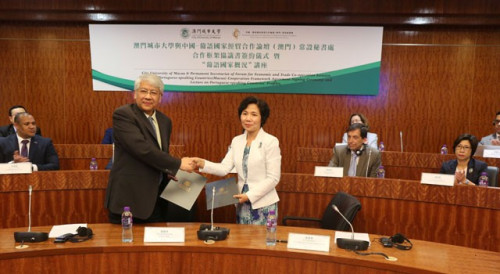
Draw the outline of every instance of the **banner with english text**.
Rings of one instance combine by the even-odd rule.
[[[160,76],[165,84],[165,92],[226,92],[271,93],[332,94],[367,95],[378,95],[383,27],[303,26],[239,25],[111,25],[89,24],[93,87],[94,91],[114,91],[133,90],[134,80],[143,73],[154,73]]]

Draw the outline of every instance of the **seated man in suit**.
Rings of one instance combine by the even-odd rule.
[[[14,119],[17,113],[26,112],[26,110],[23,106],[19,105],[16,105],[9,108],[9,119],[11,123],[11,124],[3,126],[0,127],[0,136],[5,137],[16,133],[16,130],[14,126]],[[37,127],[36,130],[36,134],[41,136],[41,131],[39,127]]]
[[[5,163],[10,162],[31,162],[33,165],[33,171],[44,170],[59,170],[59,163],[58,156],[54,147],[51,139],[42,137],[36,134],[36,123],[34,118],[31,114],[24,112],[17,114],[14,119],[14,125],[16,128],[16,133],[0,139],[0,160]]]
[[[495,118],[493,121],[493,125],[495,129],[495,131],[493,134],[483,137],[480,142],[481,145],[495,145],[500,146],[500,111],[496,113],[496,117]]]
[[[368,129],[363,124],[355,123],[350,125],[346,132],[347,134],[347,146],[336,146],[334,149],[334,154],[328,166],[335,167],[343,167],[344,176],[376,177],[377,168],[381,165],[381,156],[378,150],[366,144]]]
[[[113,128],[108,128],[105,130],[105,134],[101,142],[101,144],[114,144],[113,135]],[[110,170],[112,167],[113,162],[113,158],[111,158],[105,168],[105,169]]]

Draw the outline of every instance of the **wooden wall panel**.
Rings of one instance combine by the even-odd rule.
[[[422,27],[386,27],[384,31],[380,92],[377,96],[316,95],[296,94],[257,94],[269,103],[272,112],[264,130],[279,138],[283,157],[282,166],[283,172],[295,172],[298,147],[331,147],[340,140],[352,112],[363,112],[371,122],[371,131],[378,134],[388,150],[400,150],[399,132],[403,131],[405,151],[416,152],[437,152],[443,143],[450,145],[459,134],[469,131],[480,138],[492,132],[491,119],[500,106],[498,79],[500,79],[500,31],[492,28]],[[116,107],[133,101],[130,92],[92,92],[89,38],[87,24],[51,23],[36,24],[24,23],[10,23],[0,25],[0,44],[4,50],[0,54],[7,65],[0,68],[1,89],[0,112],[0,124],[8,124],[6,111],[13,104],[23,104],[33,113],[45,136],[51,137],[55,143],[99,143],[106,129],[112,125],[111,114]],[[186,145],[186,156],[199,156],[215,161],[223,159],[232,138],[242,131],[236,112],[239,102],[250,93],[176,93],[166,92],[159,109],[173,119],[172,143]]]

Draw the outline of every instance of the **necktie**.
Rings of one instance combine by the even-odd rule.
[[[155,138],[156,138],[158,143],[161,149],[162,145],[161,147],[161,141],[159,137],[159,131],[155,124],[154,118],[152,116],[148,118],[152,125],[154,133]]]
[[[356,176],[356,171],[357,161],[356,163],[357,155],[354,153],[352,153],[351,156],[350,166],[348,172],[348,176]]]
[[[26,157],[27,159],[28,155],[28,150],[27,145],[29,142],[29,140],[22,140],[21,143],[22,143],[21,154],[22,157]]]
[[[155,126],[153,117],[149,117],[148,119],[150,122],[153,128],[153,132],[156,139],[157,138],[156,131],[156,126]]]

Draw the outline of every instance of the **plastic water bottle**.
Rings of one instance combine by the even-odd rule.
[[[125,205],[122,215],[121,219],[122,227],[122,242],[133,242],[133,217],[131,212],[130,211],[130,207],[126,206]]]
[[[90,165],[90,170],[98,170],[98,164],[96,160],[96,158],[91,158],[90,164],[89,167]]]
[[[440,153],[443,155],[449,154],[448,153],[448,149],[446,145],[447,144],[443,144],[443,147],[442,145]]]
[[[385,150],[385,147],[383,142],[381,141],[379,145],[378,150],[381,152]]]
[[[377,170],[377,178],[385,178],[385,170],[383,166],[381,164]]]
[[[268,246],[272,246],[276,245],[276,238],[277,222],[275,212],[274,210],[270,210],[267,218],[266,225],[266,231],[267,229],[266,236],[266,245]]]
[[[487,187],[489,184],[488,179],[487,172],[482,172],[480,177],[479,178],[479,186]]]

